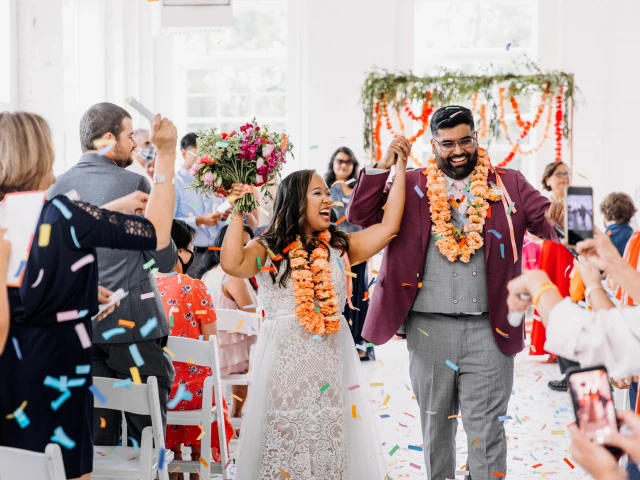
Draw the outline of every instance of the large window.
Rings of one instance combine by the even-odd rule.
[[[177,38],[175,44],[175,57],[177,65],[177,91],[184,93],[177,96],[176,112],[183,121],[184,131],[196,131],[203,128],[216,127],[226,131],[234,130],[255,116],[260,123],[267,124],[273,129],[285,129],[287,120],[286,97],[287,53],[287,0],[275,1],[236,0],[233,4],[234,26],[218,33],[184,35]]]
[[[481,74],[487,71],[506,71],[517,73],[522,67],[526,56],[532,60],[536,58],[538,0],[466,0],[462,1],[436,0],[415,0],[414,33],[414,71],[419,75],[435,74],[441,67],[462,71],[467,74]],[[487,147],[493,162],[497,163],[506,157],[510,151],[510,145],[505,137],[498,140],[482,141],[480,146]],[[508,166],[521,170],[529,177],[535,174],[536,156],[523,157],[518,155]],[[415,143],[414,151],[423,161],[431,156],[430,131]],[[519,99],[523,121],[532,120],[537,108],[539,99],[527,100]],[[529,150],[537,145],[542,135],[544,120],[539,127],[520,143],[524,150]],[[519,130],[507,99],[505,119],[513,137]],[[471,108],[471,101],[464,105]]]

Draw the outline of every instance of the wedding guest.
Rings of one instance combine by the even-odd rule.
[[[5,230],[0,228],[0,357],[4,351],[9,331],[9,311],[6,281],[6,276],[11,248],[11,243],[4,238]]]
[[[143,383],[150,376],[157,377],[163,426],[166,422],[166,405],[174,374],[170,357],[163,350],[168,337],[169,328],[158,294],[153,271],[170,272],[174,267],[178,253],[170,237],[170,222],[166,232],[168,242],[162,250],[115,250],[108,248],[99,249],[97,257],[99,284],[112,291],[120,288],[129,293],[111,315],[99,322],[93,322],[93,334],[92,363],[95,376],[124,379],[131,377],[131,368],[136,367]],[[149,194],[149,183],[143,177],[124,169],[133,162],[131,155],[137,146],[129,113],[115,104],[105,102],[91,106],[80,119],[80,138],[83,154],[77,164],[62,174],[47,193],[49,198],[75,189],[83,201],[99,206],[129,193]],[[117,445],[120,441],[121,413],[114,410],[96,409],[94,415],[95,445]],[[163,155],[163,170],[157,164],[153,190],[160,185],[171,184],[174,176],[174,167],[168,168],[166,157],[175,162],[176,141],[156,144],[152,134],[151,139],[157,149],[157,163]],[[151,416],[126,413],[128,434],[139,443],[143,428],[151,425]],[[95,149],[96,140],[115,142],[110,151],[101,156]],[[125,328],[123,332],[113,336],[106,333],[118,327],[121,319],[134,322],[135,328]],[[150,318],[157,318],[158,326],[144,337],[139,330]],[[144,360],[144,364],[137,365],[130,350],[133,343]],[[176,191],[172,188],[161,187],[170,196],[165,200],[173,205]],[[106,419],[106,426],[101,428],[102,418]],[[146,294],[153,294],[148,298],[141,298]]]
[[[524,311],[531,303],[537,308],[541,319],[549,333],[545,346],[547,350],[576,361],[585,366],[604,364],[612,378],[621,378],[640,372],[640,358],[637,354],[640,343],[640,307],[612,308],[595,311],[589,311],[562,297],[545,272],[539,270],[526,272],[508,284],[509,296],[507,300],[510,312]],[[595,228],[595,238],[578,243],[577,250],[597,269],[612,277],[632,295],[640,299],[640,273],[622,259],[608,235]],[[596,288],[590,295],[604,297],[606,293],[600,288]],[[521,300],[519,294],[527,294],[532,297],[528,300]]]
[[[218,234],[213,246],[216,250],[211,250],[205,254],[199,272],[206,287],[211,292],[214,304],[218,309],[239,310],[252,313],[257,311],[257,299],[254,287],[249,279],[236,278],[228,275],[223,271],[220,265],[220,251],[228,228],[225,224]],[[248,372],[250,349],[257,341],[257,335],[249,336],[238,332],[232,333],[219,331],[218,336],[221,374],[226,376],[231,374]],[[241,418],[242,409],[246,399],[248,390],[246,385],[232,385],[232,392],[234,399],[231,417]],[[244,225],[243,241],[245,245],[255,237],[251,228]]]
[[[161,275],[158,279],[158,288],[166,316],[170,321],[170,336],[198,339],[202,335],[204,341],[208,341],[211,335],[217,335],[215,307],[202,281],[192,278],[185,273],[194,260],[193,250],[195,230],[180,220],[174,220],[171,232],[172,238],[178,249],[178,260],[171,275]],[[202,397],[205,379],[212,374],[210,368],[174,361],[175,377],[169,397],[174,398],[180,385],[193,395],[190,400],[181,400],[174,409],[182,411],[202,408]],[[197,439],[202,431],[198,426],[167,425],[165,444],[167,448],[174,451],[174,458],[182,460],[181,446],[191,447],[191,460],[198,460],[201,453],[201,442]],[[219,462],[221,458],[217,422],[212,423],[211,447],[214,460]],[[224,407],[224,418],[227,442],[226,449],[233,434],[233,427],[228,417],[226,401]],[[198,474],[191,473],[191,480],[198,480]],[[179,478],[179,474],[172,474],[172,480]]]
[[[199,194],[189,188],[193,180],[194,169],[198,166],[194,163],[198,157],[197,152],[197,134],[192,132],[185,135],[180,142],[180,150],[183,162],[181,167],[176,174],[175,188],[176,192],[176,203],[174,217],[184,222],[195,229],[194,261],[185,273],[195,278],[199,278],[197,270],[202,258],[214,241],[218,233],[223,226],[223,222],[231,212],[230,208],[222,212],[217,211],[218,207],[224,203],[224,199],[214,196],[208,196]]]
[[[147,180],[150,189],[154,177],[155,159],[156,152],[154,147],[150,140],[150,133],[148,129],[139,128],[134,130],[134,134],[133,137],[137,145],[132,154],[133,162],[126,169],[142,176]]]
[[[334,203],[333,210],[337,218],[336,222],[338,229],[346,233],[358,232],[363,228],[346,221],[346,211],[350,201],[352,192],[357,180],[359,164],[352,150],[346,147],[340,147],[332,154],[325,176],[325,180],[330,189],[332,199]],[[350,302],[355,308],[354,310],[348,303],[344,308],[343,314],[348,323],[361,360],[375,360],[374,346],[367,347],[367,341],[362,338],[362,333],[368,309],[368,296],[366,296],[368,283],[368,270],[366,262],[351,267],[351,271],[357,276],[353,280],[353,295]]]
[[[637,210],[631,197],[625,193],[615,192],[606,196],[600,205],[600,209],[604,219],[606,229],[605,233],[611,237],[612,242],[616,247],[619,253],[623,255],[627,244],[633,233],[633,229],[630,224]]]
[[[174,152],[158,156],[158,170],[170,180],[164,185],[156,185],[148,199],[145,217],[125,215],[83,202],[73,202],[63,195],[58,195],[44,203],[36,232],[49,231],[49,242],[32,242],[21,287],[8,289],[11,343],[0,357],[0,404],[0,445],[42,452],[51,441],[63,444],[62,453],[67,478],[89,480],[93,463],[93,413],[91,341],[91,317],[98,312],[98,281],[97,248],[136,250],[163,250],[169,245],[173,203],[171,182],[177,136],[176,129],[170,121],[156,116],[152,129],[152,137],[160,152]],[[53,171],[54,155],[49,127],[41,116],[24,112],[0,113],[0,195],[10,192],[45,190],[56,181]],[[121,211],[128,211],[145,207],[146,196],[135,192],[104,206]],[[13,412],[15,418],[5,419],[6,412]]]

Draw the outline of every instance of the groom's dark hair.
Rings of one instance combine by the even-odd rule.
[[[447,106],[439,109],[433,114],[430,127],[432,135],[435,136],[438,130],[452,128],[462,124],[469,125],[473,132],[475,129],[474,121],[472,112],[468,108],[455,105]]]

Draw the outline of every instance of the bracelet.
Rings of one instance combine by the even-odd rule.
[[[592,285],[586,288],[585,293],[585,300],[589,301],[589,298],[590,296],[593,292],[594,291],[599,289],[604,291],[602,285],[596,284],[597,285]]]
[[[159,174],[155,174],[153,179],[153,183],[156,184],[165,184],[166,182],[166,175]],[[171,183],[173,185],[175,185],[175,177],[172,176]]]
[[[532,304],[537,308],[541,295],[550,290],[556,290],[558,293],[559,291],[556,285],[551,282],[547,282],[540,286],[540,287],[537,292],[533,298]]]

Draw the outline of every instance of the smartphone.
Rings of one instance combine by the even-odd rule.
[[[566,371],[578,427],[593,441],[606,447],[613,454],[618,456],[623,453],[619,448],[606,445],[608,439],[611,433],[619,431],[619,426],[614,405],[608,373],[604,365],[585,368],[571,368]]]
[[[578,242],[586,239],[593,238],[594,223],[593,190],[591,187],[576,187],[568,186],[566,192],[564,199],[565,204],[564,209],[564,230],[566,233],[566,242],[569,247],[575,247]]]

